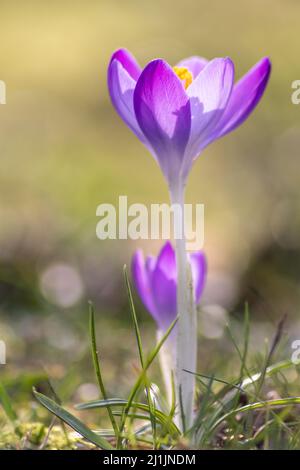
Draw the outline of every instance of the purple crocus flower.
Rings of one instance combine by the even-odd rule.
[[[108,86],[112,101],[119,115],[150,151],[159,165],[168,183],[172,203],[182,208],[180,220],[174,220],[174,229],[184,229],[184,195],[186,181],[194,161],[207,145],[238,127],[249,115],[257,105],[266,87],[270,75],[271,65],[268,58],[263,58],[240,80],[234,85],[234,66],[230,58],[217,58],[210,61],[197,57],[186,58],[173,68],[162,59],[153,60],[142,70],[128,51],[121,49],[113,54],[108,69]],[[166,244],[157,259],[149,257],[144,263],[141,253],[136,254],[133,261],[133,275],[137,288],[144,303],[158,324],[159,331],[164,331],[178,312],[179,320],[176,329],[176,348],[171,347],[171,363],[175,349],[176,357],[176,378],[177,398],[181,393],[183,411],[180,417],[180,424],[183,428],[192,424],[195,381],[193,374],[186,374],[185,369],[196,371],[197,355],[197,319],[195,303],[199,301],[205,275],[205,261],[202,253],[187,255],[183,230],[183,237],[176,239],[176,257],[170,244]],[[194,287],[194,300],[190,294],[189,263],[191,267]],[[164,371],[169,368],[164,364]]]
[[[156,322],[159,330],[165,332],[177,315],[177,273],[175,252],[170,242],[166,242],[157,257],[148,256],[145,261],[143,254],[140,250],[135,253],[132,262],[132,274],[135,286],[143,303]],[[198,304],[204,287],[206,275],[206,260],[203,252],[196,252],[189,254],[189,259],[193,278],[194,296],[196,304]]]
[[[234,85],[234,66],[230,58],[216,58],[210,61],[197,57],[193,57],[182,60],[174,69],[162,59],[154,59],[142,70],[128,51],[121,49],[113,53],[108,69],[108,87],[112,101],[119,115],[151,152],[161,168],[170,188],[185,183],[193,163],[196,158],[208,144],[237,128],[249,115],[257,105],[266,87],[272,66],[268,58],[263,58],[245,75]]]

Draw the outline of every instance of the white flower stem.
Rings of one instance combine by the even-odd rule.
[[[170,190],[172,204],[182,209],[174,217],[174,237],[181,232],[181,236],[175,239],[175,246],[177,270],[177,312],[179,316],[176,345],[176,374],[175,372],[176,386],[177,404],[179,411],[179,425],[183,431],[191,427],[193,420],[194,394],[195,392],[195,376],[185,371],[196,372],[197,360],[197,323],[196,308],[193,293],[193,285],[190,264],[187,257],[184,227],[184,199],[185,187],[180,185]]]
[[[163,377],[166,393],[167,403],[171,408],[172,402],[172,376],[175,372],[175,355],[176,345],[173,336],[173,331],[170,338],[170,335],[162,346],[159,352],[159,358],[160,366]],[[157,342],[160,342],[163,337],[164,333],[163,331],[159,330],[157,332]]]

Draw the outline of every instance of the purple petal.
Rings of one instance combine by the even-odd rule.
[[[162,264],[158,264],[153,274],[152,279],[152,287],[153,299],[155,303],[157,315],[156,316],[156,320],[160,329],[165,331],[175,319],[177,314],[177,280],[171,277],[167,276],[165,268]]]
[[[153,301],[152,292],[150,281],[145,265],[143,255],[141,251],[137,251],[133,256],[131,268],[132,272],[132,276],[134,281],[135,286],[142,301],[155,320],[157,319],[156,309],[155,305]]]
[[[234,66],[232,62],[229,58],[218,58],[209,62],[187,89],[187,93],[190,99],[191,106],[192,122],[190,137],[185,159],[185,172],[189,171],[193,159],[200,153],[217,121],[219,120],[228,102],[232,89],[234,77]]]
[[[111,62],[115,59],[119,61],[130,76],[136,81],[137,81],[141,73],[141,69],[135,58],[132,56],[130,52],[125,49],[120,49],[116,51],[115,51],[112,56],[110,62]]]
[[[171,243],[171,242],[167,241],[161,250],[158,257],[156,265],[156,268],[160,269],[165,275],[167,277],[174,280],[177,280],[177,274],[176,261],[175,252]]]
[[[179,67],[185,67],[192,73],[193,77],[194,80],[208,63],[207,59],[201,57],[193,56],[188,58],[187,58],[180,61],[177,65]]]
[[[136,84],[136,82],[117,58],[113,58],[110,63],[108,69],[108,87],[111,99],[114,106],[119,115],[143,143],[147,142],[137,122],[133,106],[133,95]]]
[[[180,81],[168,64],[162,60],[158,59],[149,63],[143,71],[137,83],[134,93],[134,105],[137,121],[144,134],[150,143],[157,157],[159,163],[169,183],[178,177],[185,149],[189,138],[191,122],[190,105],[187,95]]]
[[[249,115],[255,108],[262,96],[267,85],[271,70],[271,63],[269,58],[263,58],[240,80],[235,85],[226,109],[220,121],[217,126],[216,133],[218,138],[230,132],[240,125]]]
[[[190,253],[189,257],[192,273],[194,287],[194,291],[196,304],[198,304],[205,284],[207,268],[206,260],[205,256],[203,252]]]
[[[143,303],[156,322],[160,330],[165,331],[177,315],[177,273],[175,252],[170,242],[166,242],[159,253],[158,257],[148,256],[145,262],[141,251],[137,251],[134,256],[132,262],[132,274],[135,285]],[[196,303],[199,303],[205,282],[207,269],[205,256],[203,252],[196,252],[189,255],[194,286],[195,298]]]
[[[155,268],[156,264],[156,258],[154,256],[148,255],[146,259],[145,267],[148,274],[149,278],[150,279]]]

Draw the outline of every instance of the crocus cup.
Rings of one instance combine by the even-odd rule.
[[[200,57],[192,57],[182,60],[173,68],[163,59],[155,59],[148,63],[145,68],[141,69],[134,57],[125,49],[119,49],[112,55],[108,69],[108,88],[113,105],[120,116],[128,126],[150,151],[159,165],[171,189],[176,185],[185,183],[194,161],[207,145],[232,131],[242,124],[257,105],[265,90],[270,74],[271,66],[269,58],[263,58],[248,71],[238,82],[234,84],[234,64],[230,58],[216,58],[209,61]]]
[[[144,305],[155,321],[159,331],[165,333],[168,328],[177,316],[177,273],[175,251],[171,243],[168,240],[162,248],[157,257],[153,256],[147,256],[145,260],[142,250],[138,250],[134,255],[132,261],[132,275],[136,289]],[[207,269],[205,256],[203,252],[199,251],[188,255],[191,267],[193,282],[193,292],[195,303],[199,304],[205,283],[206,273]]]
[[[138,250],[134,255],[132,261],[132,276],[135,287],[144,305],[155,321],[157,326],[157,338],[159,341],[168,328],[177,316],[177,272],[175,252],[171,243],[166,242],[157,257],[153,256],[149,256],[145,259],[141,250]],[[171,402],[172,388],[171,373],[175,373],[177,349],[176,346],[177,326],[176,324],[166,342],[163,346],[159,354],[160,362],[168,398]],[[205,283],[207,267],[205,254],[201,251],[188,254],[191,270],[194,302],[198,305],[200,301]]]

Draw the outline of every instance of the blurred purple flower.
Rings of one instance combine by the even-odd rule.
[[[113,53],[108,69],[108,86],[112,102],[118,113],[125,122],[150,151],[160,166],[168,182],[170,188],[185,182],[195,159],[207,145],[238,127],[249,115],[257,105],[266,87],[272,66],[268,58],[263,58],[240,80],[234,85],[234,66],[230,58],[217,58],[210,61],[197,57],[193,57],[183,60],[174,69],[162,59],[153,60],[142,70],[128,51],[121,49]]]
[[[164,331],[168,328],[177,315],[177,303],[176,299],[177,289],[177,274],[175,253],[171,243],[167,241],[157,257],[149,256],[144,260],[143,254],[140,250],[135,253],[132,262],[132,274],[135,286],[143,303],[156,322],[159,330]],[[204,287],[206,275],[206,260],[203,252],[195,252],[188,255],[191,267],[193,282],[195,302],[198,304]]]

